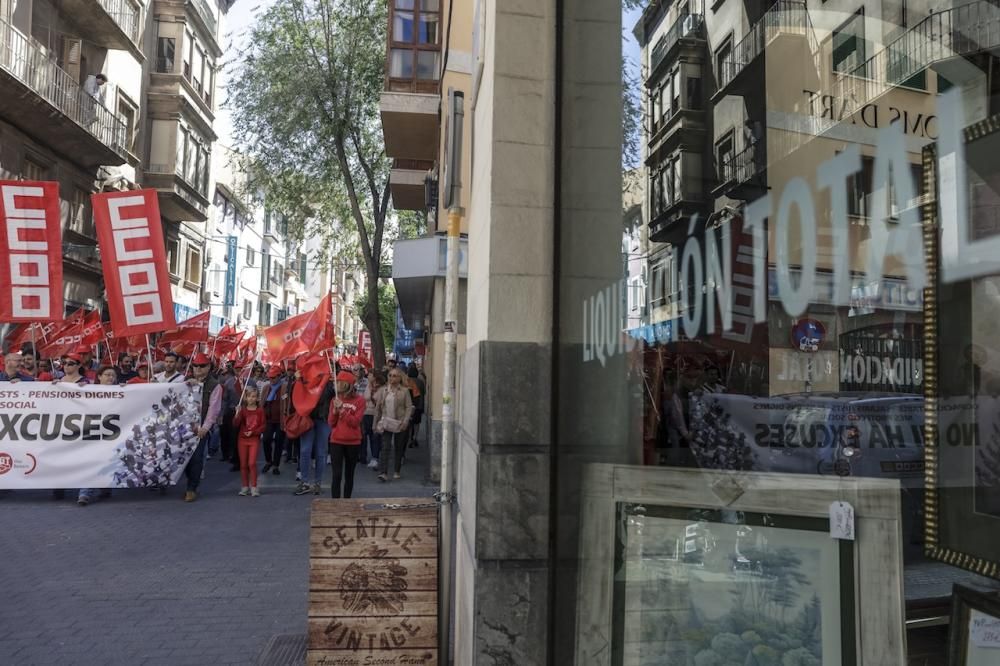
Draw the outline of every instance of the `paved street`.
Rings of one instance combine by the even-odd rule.
[[[261,477],[261,498],[238,497],[239,475],[222,462],[209,461],[200,499],[191,505],[181,502],[182,488],[172,488],[166,497],[151,491],[117,491],[114,497],[81,509],[71,494],[59,503],[46,492],[0,493],[0,664],[21,666],[31,664],[207,665],[271,663],[257,661],[274,635],[303,635],[306,628],[309,506],[313,496],[293,496],[294,471],[286,464],[280,476]],[[358,466],[354,497],[430,496],[437,488],[424,483],[426,447],[409,450],[403,480],[381,484],[372,470]]]

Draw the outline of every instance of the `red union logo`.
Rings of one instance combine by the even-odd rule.
[[[302,330],[295,330],[285,334],[283,339],[285,343],[287,343],[302,336]]]
[[[44,188],[33,186],[8,186],[3,186],[1,195],[6,221],[7,248],[9,253],[9,266],[13,313],[17,317],[48,317],[50,313],[50,284],[48,258],[48,243],[44,236],[46,225],[46,211],[41,208],[23,208],[17,205],[15,198],[25,198],[44,199]],[[42,238],[37,238],[39,232],[43,232]]]
[[[5,474],[10,471],[13,467],[13,458],[11,455],[4,452],[0,452],[0,475]]]
[[[123,208],[144,206],[146,199],[142,196],[130,196],[111,199],[108,203],[114,248],[118,265],[118,275],[124,301],[126,322],[130,325],[141,325],[161,322],[163,318],[157,277],[150,237],[151,221],[144,215],[140,217],[124,217]]]

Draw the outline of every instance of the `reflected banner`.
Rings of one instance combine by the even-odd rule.
[[[64,383],[18,382],[4,385],[0,393],[0,489],[135,488],[167,486],[177,482],[198,443],[196,425],[200,418],[201,388],[185,384],[144,384],[127,386],[80,386]]]

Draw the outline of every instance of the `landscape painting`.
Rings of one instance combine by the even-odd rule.
[[[616,597],[621,621],[615,661],[625,666],[663,664],[690,666],[834,666],[853,664],[853,626],[842,627],[842,583],[849,588],[854,583],[842,566],[842,542],[831,538],[828,529],[776,527],[771,517],[730,512],[697,511],[671,518],[647,514],[627,515],[620,530],[620,556],[616,573]]]

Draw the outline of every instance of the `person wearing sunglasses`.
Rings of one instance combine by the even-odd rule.
[[[63,360],[63,377],[58,381],[66,383],[72,383],[80,385],[91,384],[90,380],[83,374],[83,360],[81,356],[75,353],[72,353],[65,356]]]

